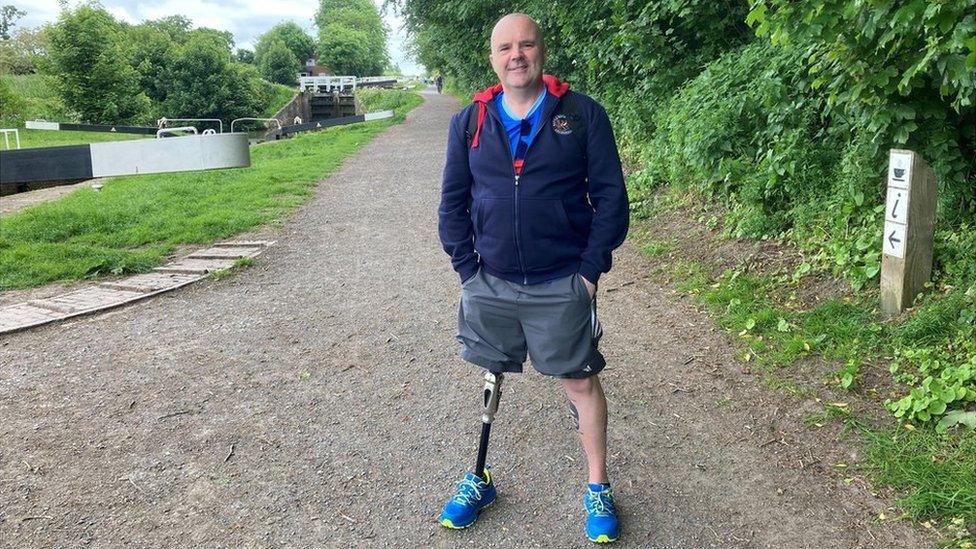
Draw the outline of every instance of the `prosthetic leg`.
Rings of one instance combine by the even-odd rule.
[[[478,449],[476,466],[474,470],[475,474],[484,479],[488,479],[485,473],[485,463],[487,454],[491,425],[498,407],[500,395],[500,388],[504,377],[502,373],[494,373],[487,371],[484,377],[485,381],[483,397],[482,429]]]

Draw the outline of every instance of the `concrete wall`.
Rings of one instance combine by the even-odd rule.
[[[299,92],[292,98],[293,99],[272,116],[283,126],[295,124],[295,118],[300,117],[304,123],[310,121],[310,112],[309,97],[307,93]],[[267,132],[264,136],[264,140],[274,140],[278,138],[275,130]]]
[[[304,93],[297,93],[290,102],[280,109],[273,117],[278,120],[282,126],[294,124],[295,117],[300,117],[303,122],[308,122],[310,118],[310,112],[308,95]]]

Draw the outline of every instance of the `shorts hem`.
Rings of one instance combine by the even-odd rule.
[[[462,348],[459,354],[462,359],[468,362],[486,369],[493,373],[521,373],[523,370],[523,365],[515,362],[504,362],[487,359]]]
[[[595,357],[581,369],[572,372],[561,374],[552,374],[540,371],[544,375],[559,379],[583,379],[594,376],[603,371],[606,365],[606,360],[598,351]]]

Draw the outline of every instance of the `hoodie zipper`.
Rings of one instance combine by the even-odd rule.
[[[516,253],[516,257],[519,269],[523,276],[523,284],[527,284],[527,274],[523,263],[519,240],[520,227],[519,218],[519,185],[520,175],[515,173],[514,164],[514,156],[508,142],[507,136],[503,136],[505,149],[508,151],[513,169],[514,183],[514,198],[513,202],[514,214],[514,238]]]
[[[519,240],[520,225],[519,220],[519,190],[520,174],[515,172],[514,159],[514,155],[509,144],[507,136],[503,130],[501,138],[504,140],[504,149],[509,152],[510,164],[513,170],[514,184],[514,226],[515,232],[514,236],[517,262],[520,270],[523,276],[523,284],[527,284],[527,274],[523,263]],[[541,123],[549,118],[561,99],[561,96],[556,98],[556,103],[548,110],[542,113],[540,120],[539,132],[542,128]],[[535,142],[535,137],[528,146],[523,161],[523,170],[529,150]]]

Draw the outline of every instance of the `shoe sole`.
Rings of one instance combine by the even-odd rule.
[[[477,514],[474,520],[467,524],[462,526],[458,526],[453,523],[450,519],[443,519],[439,521],[440,525],[446,528],[454,530],[462,530],[468,528],[472,526],[476,523],[482,512],[486,509],[490,507],[494,504],[496,500],[489,503],[480,509],[479,509]]]
[[[596,543],[611,543],[617,541],[618,537],[611,538],[605,534],[601,534],[595,538],[588,538],[589,541]]]

